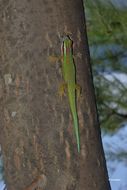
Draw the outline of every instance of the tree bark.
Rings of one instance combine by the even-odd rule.
[[[50,190],[85,190],[110,190],[102,145],[98,120],[97,115],[91,71],[89,54],[86,33],[83,4],[82,0],[45,0],[1,0],[0,15],[1,20],[0,23],[1,27],[0,34],[0,65],[1,71],[0,80],[0,98],[1,102],[0,111],[1,123],[0,128],[1,132],[0,139],[4,160],[4,167],[7,186],[8,190],[33,190],[37,189]],[[81,141],[81,153],[77,153],[77,147],[73,130],[73,123],[70,111],[67,96],[60,100],[57,92],[61,81],[62,82],[60,63],[54,64],[50,63],[48,57],[51,55],[60,55],[61,43],[61,39],[66,33],[69,34],[74,43],[74,50],[77,79],[82,88],[81,99],[77,102]]]

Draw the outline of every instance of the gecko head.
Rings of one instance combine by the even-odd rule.
[[[63,46],[67,48],[71,48],[73,43],[73,42],[69,36],[68,35],[64,37],[63,40]]]

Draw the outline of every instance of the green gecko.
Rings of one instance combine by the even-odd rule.
[[[69,36],[65,36],[63,40],[62,49],[62,72],[63,78],[65,83],[60,87],[60,95],[62,96],[65,90],[66,87],[69,101],[70,109],[72,114],[73,122],[75,133],[77,143],[77,147],[79,154],[80,152],[80,144],[79,127],[79,123],[77,111],[76,102],[76,96],[77,98],[80,92],[80,88],[79,85],[76,84],[76,70],[74,62],[73,53],[73,42],[70,38]],[[77,92],[77,97],[76,94],[76,90]]]

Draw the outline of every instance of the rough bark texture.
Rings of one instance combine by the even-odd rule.
[[[95,100],[90,68],[88,47],[85,28],[83,5],[81,0],[4,0],[0,0],[0,58],[0,99],[1,103],[0,110],[0,128],[1,134],[0,138],[4,159],[4,166],[7,186],[9,190],[33,190],[37,189],[50,190],[108,190],[110,189],[102,146],[96,109]],[[78,154],[73,129],[73,124],[69,108],[67,97],[64,97],[61,102],[57,92],[61,81],[62,82],[60,63],[54,64],[49,62],[48,56],[54,54],[59,56],[61,43],[60,37],[65,35],[65,33],[69,33],[74,42],[74,53],[76,56],[75,61],[77,73],[77,82],[82,86],[82,95],[78,103],[78,113],[80,126],[81,144],[81,154]]]

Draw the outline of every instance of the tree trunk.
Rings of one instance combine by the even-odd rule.
[[[0,24],[1,28],[0,33],[0,64],[1,68],[0,83],[0,96],[1,104],[0,108],[1,134],[0,138],[4,160],[4,167],[7,186],[8,190],[33,190],[37,189],[50,190],[102,190],[110,190],[102,145],[98,120],[97,115],[91,72],[88,47],[85,26],[83,4],[81,0],[58,0],[54,1],[50,0],[1,0],[0,15],[1,19]],[[82,94],[77,103],[81,141],[81,153],[77,153],[77,147],[73,127],[73,123],[67,97],[65,97],[61,100],[58,95],[58,88],[62,80],[60,63],[52,64],[48,58],[51,55],[60,55],[61,47],[61,39],[67,32],[73,41],[77,79],[77,83],[81,85],[82,89]]]

